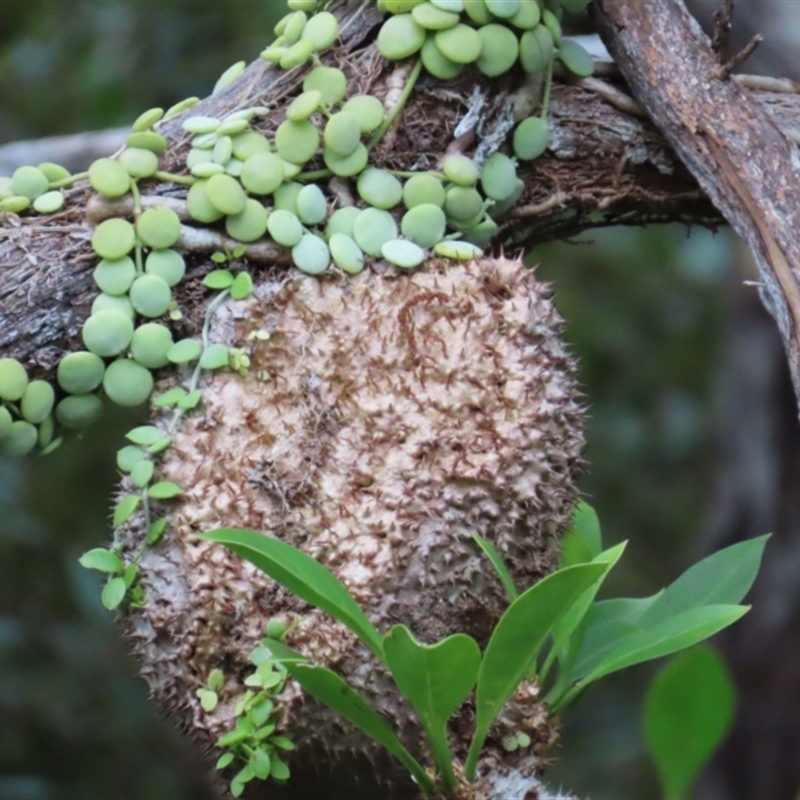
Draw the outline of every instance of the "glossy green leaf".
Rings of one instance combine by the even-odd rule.
[[[752,586],[759,569],[765,545],[770,534],[735,544],[717,552],[699,562],[684,572],[677,580],[673,582],[639,620],[640,627],[650,627],[689,609],[712,605],[737,604],[742,600]]]
[[[217,761],[215,765],[215,769],[219,771],[223,770],[227,767],[233,762],[234,758],[234,754],[229,752],[222,755]]]
[[[124,563],[118,554],[104,548],[95,548],[85,553],[80,557],[79,562],[84,568],[110,573],[116,573],[122,571],[124,567]]]
[[[325,667],[315,666],[296,659],[299,655],[280,643],[269,640],[267,645],[276,657],[289,659],[283,662],[290,673],[300,684],[304,690],[342,715],[358,728],[366,733],[399,759],[414,777],[422,790],[427,793],[433,793],[434,784],[424,769],[409,753],[391,729],[387,721],[370,706],[338,675]]]
[[[203,280],[203,284],[210,289],[221,290],[229,288],[234,283],[234,275],[228,270],[214,270],[206,275]]]
[[[381,637],[359,606],[341,583],[329,570],[301,551],[279,540],[251,530],[240,530],[220,528],[199,537],[223,545],[248,560],[272,578],[304,600],[325,611],[349,627],[370,649],[379,659],[384,660]]]
[[[480,650],[475,641],[465,634],[454,634],[432,645],[420,644],[404,625],[395,625],[384,638],[384,650],[387,663],[400,690],[413,706],[427,734],[436,766],[441,775],[445,790],[451,791],[456,785],[446,730],[448,719],[463,702],[476,683],[480,662]]]
[[[487,557],[494,568],[506,592],[509,602],[516,600],[519,595],[512,578],[501,556],[490,542],[476,533],[472,533],[473,538]]]
[[[735,686],[724,660],[715,649],[707,645],[700,645],[673,659],[658,673],[651,684],[646,697],[644,715],[644,729],[646,742],[655,762],[661,783],[664,797],[684,800],[699,771],[707,762],[727,735],[733,721],[736,698]]]
[[[113,527],[117,527],[123,524],[130,518],[137,508],[142,498],[137,495],[127,495],[120,500],[115,509],[113,517]]]
[[[729,605],[711,605],[691,609],[644,630],[638,630],[623,637],[614,649],[603,658],[596,666],[556,703],[553,707],[562,707],[567,705],[590,684],[602,677],[630,666],[668,655],[692,646],[710,637],[738,620],[749,610],[749,606]]]
[[[554,626],[552,635],[553,639],[552,646],[542,670],[542,678],[546,675],[554,659],[561,654],[568,642],[569,638],[573,635],[590,608],[599,590],[608,574],[618,561],[626,547],[627,541],[622,543],[601,553],[594,558],[591,563],[606,564],[605,570],[594,584],[585,591]]]
[[[104,587],[101,594],[101,600],[103,604],[108,610],[112,610],[119,606],[124,598],[127,588],[123,577],[114,577]]]
[[[606,564],[586,564],[568,568],[549,575],[519,596],[509,607],[496,625],[486,649],[480,668],[476,693],[476,729],[465,768],[467,779],[474,780],[478,755],[494,719],[522,681],[552,628],[584,591],[606,571]]]

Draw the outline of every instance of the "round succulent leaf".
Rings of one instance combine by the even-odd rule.
[[[212,205],[219,211],[226,215],[233,215],[241,213],[245,208],[247,196],[239,181],[229,175],[221,174],[210,177],[205,186],[205,192]]]
[[[363,94],[350,97],[342,107],[342,111],[350,115],[356,119],[362,133],[369,133],[378,128],[383,121],[385,114],[385,108],[380,99],[371,95]]]
[[[558,52],[558,57],[567,69],[575,75],[582,78],[591,76],[594,71],[594,63],[591,54],[579,43],[571,39],[564,39],[561,42]]]
[[[445,56],[436,44],[435,36],[431,35],[426,40],[421,50],[421,58],[423,65],[428,72],[440,80],[449,80],[458,76],[463,70],[466,65],[453,61]]]
[[[447,11],[438,7],[430,2],[423,2],[412,9],[411,13],[413,18],[419,25],[427,30],[443,30],[453,27],[460,22],[460,14],[456,12]]]
[[[181,387],[175,387],[157,396],[153,401],[153,405],[158,408],[173,406],[188,393]]]
[[[202,347],[200,343],[195,340],[190,338],[186,338],[175,343],[170,349],[167,354],[169,361],[173,363],[186,363],[197,360],[200,356],[202,352]]]
[[[236,158],[231,158],[229,162],[225,165],[225,173],[233,177],[238,178],[241,176],[241,170],[243,166],[244,162]]]
[[[514,192],[517,180],[516,167],[513,160],[504,154],[496,151],[484,163],[481,175],[481,186],[485,195],[494,200],[501,201],[508,197]]]
[[[449,180],[458,185],[470,187],[475,185],[479,178],[479,170],[472,159],[462,154],[452,154],[445,157],[442,167],[444,174]]]
[[[103,387],[106,394],[114,403],[127,407],[132,407],[140,405],[146,401],[153,389],[153,378],[151,373],[148,369],[132,360],[123,358],[113,362],[107,367],[103,380]]]
[[[281,68],[288,70],[303,65],[308,61],[315,49],[314,41],[310,38],[303,38],[288,48],[279,61]]]
[[[352,237],[344,233],[336,232],[331,235],[328,242],[332,258],[337,265],[345,272],[352,275],[357,274],[363,270],[364,266],[364,254]]]
[[[541,22],[541,9],[537,0],[520,0],[519,11],[510,19],[510,23],[515,27],[522,30],[532,30]]]
[[[192,134],[206,134],[215,132],[221,123],[217,118],[205,115],[197,115],[189,117],[183,121],[182,126],[183,130]]]
[[[136,230],[142,243],[151,248],[160,250],[169,248],[176,244],[180,237],[181,225],[179,217],[172,209],[164,207],[149,208],[139,215],[136,225]]]
[[[132,320],[122,312],[108,309],[92,313],[85,322],[81,333],[84,344],[89,351],[101,357],[110,357],[118,355],[127,349],[132,339],[134,329]]]
[[[492,14],[503,19],[510,19],[518,12],[520,4],[520,0],[485,0],[487,8]]]
[[[483,253],[481,248],[468,242],[456,240],[447,240],[437,244],[434,248],[434,252],[438,255],[453,260],[466,261],[480,257]]]
[[[115,260],[126,256],[134,247],[136,236],[133,225],[125,219],[117,218],[111,218],[102,222],[96,227],[91,240],[93,249],[100,257]]]
[[[383,57],[389,60],[401,60],[409,57],[420,50],[426,39],[426,30],[413,17],[411,13],[395,15],[386,20],[380,30],[376,42],[378,50]]]
[[[127,294],[123,296],[114,296],[103,293],[99,293],[93,301],[91,309],[91,314],[93,315],[101,311],[112,310],[121,313],[128,318],[132,322],[135,317],[135,312]]]
[[[353,237],[361,250],[370,255],[377,257],[381,256],[381,249],[384,243],[397,238],[398,232],[395,220],[388,211],[375,208],[369,208],[362,211],[354,221]]]
[[[404,237],[411,240],[423,248],[429,248],[441,241],[445,234],[446,228],[446,216],[444,212],[438,205],[430,204],[420,204],[407,211],[401,222],[401,231]]]
[[[483,43],[481,53],[476,63],[479,70],[488,77],[496,77],[509,71],[517,61],[519,54],[519,42],[516,35],[506,25],[494,24],[482,26],[478,31]]]
[[[136,362],[149,369],[156,369],[166,366],[169,362],[167,355],[174,342],[171,331],[164,325],[157,323],[145,323],[137,328],[134,332],[130,347],[131,355]]]
[[[480,25],[488,24],[493,20],[493,16],[486,6],[485,0],[469,0],[465,5],[466,13],[472,21]]]
[[[0,439],[0,456],[10,457],[14,458],[27,456],[35,448],[38,440],[38,431],[34,425],[24,420],[18,420],[11,423],[11,425],[5,436]]]
[[[72,429],[79,429],[87,427],[94,423],[102,416],[103,408],[101,400],[94,394],[73,394],[61,400],[56,407],[55,413],[56,419],[60,425]]]
[[[26,369],[17,359],[6,357],[0,359],[0,399],[12,402],[16,402],[22,398],[28,385],[28,377]]]
[[[407,209],[423,204],[432,204],[443,208],[446,195],[444,186],[439,178],[432,175],[420,174],[408,179],[405,183],[403,189],[403,202]]]
[[[146,459],[147,456],[141,447],[133,445],[127,445],[116,452],[116,460],[117,466],[123,473],[130,473],[136,464]]]
[[[303,230],[301,222],[295,214],[290,211],[282,209],[276,209],[270,215],[268,221],[268,231],[275,242],[286,247],[294,247],[299,243],[303,235]]]
[[[517,202],[524,192],[525,188],[524,182],[518,178],[516,182],[514,190],[510,196],[504,200],[498,201],[491,207],[492,214],[495,218],[499,218],[515,206]]]
[[[14,192],[12,186],[12,181],[11,177],[5,176],[0,176],[0,201],[14,196]]]
[[[245,162],[250,157],[259,153],[267,153],[271,151],[271,147],[267,138],[262,134],[255,131],[245,131],[237,135],[232,136],[232,156]]]
[[[304,80],[302,87],[304,91],[319,90],[322,96],[322,101],[325,105],[332,106],[337,104],[344,98],[347,88],[347,78],[343,71],[334,67],[318,66],[311,70]]]
[[[83,351],[77,351],[65,355],[59,363],[56,374],[56,378],[59,385],[64,391],[70,394],[83,394],[93,391],[100,385],[105,368],[103,360],[97,355],[91,352]]]
[[[515,130],[513,138],[513,149],[516,156],[521,160],[533,160],[542,154],[547,147],[549,139],[549,130],[547,120],[537,116],[532,116],[522,121]]]
[[[188,154],[187,153],[186,164],[187,168],[195,174],[195,168],[204,165],[213,164],[212,152],[211,150],[196,148],[191,148]]]
[[[305,25],[307,21],[307,14],[301,10],[286,16],[285,23],[281,26],[281,33],[278,34],[286,45],[293,45],[300,39]]]
[[[42,214],[53,214],[60,210],[65,205],[65,198],[62,192],[58,190],[53,190],[44,193],[36,198],[32,204],[35,211]]]
[[[267,229],[268,213],[265,207],[259,202],[253,199],[248,199],[244,211],[237,215],[231,215],[226,218],[226,231],[228,235],[240,242],[253,242],[263,237]]]
[[[20,410],[23,418],[33,424],[40,424],[48,417],[53,409],[55,398],[55,393],[51,384],[43,380],[34,380],[28,384],[20,402]]]
[[[386,170],[368,166],[359,176],[357,183],[357,189],[360,197],[371,206],[382,209],[390,209],[399,204],[403,196],[403,186],[398,179]]]
[[[369,152],[363,143],[359,143],[353,153],[347,156],[342,156],[326,148],[323,153],[323,158],[326,165],[334,174],[340,177],[353,177],[364,170],[368,162]]]
[[[199,180],[192,185],[187,193],[186,204],[189,215],[196,221],[206,224],[212,223],[222,218],[225,214],[216,207],[211,201],[207,193],[207,180]]]
[[[302,32],[302,37],[311,39],[314,44],[314,51],[319,52],[325,50],[333,44],[339,33],[339,25],[335,16],[329,12],[324,11],[313,14],[305,25]]]
[[[304,91],[290,103],[286,110],[286,116],[289,120],[297,122],[307,119],[321,107],[322,103],[322,93],[318,90]]]
[[[326,148],[341,156],[347,156],[353,153],[360,143],[361,130],[358,120],[346,112],[342,111],[332,115],[325,126],[324,135],[324,140]]]
[[[545,25],[539,24],[536,28],[524,32],[520,40],[519,58],[524,70],[528,73],[536,73],[544,71],[552,60],[554,52],[554,44],[552,35]]]
[[[170,288],[165,279],[153,274],[146,274],[135,279],[129,291],[129,298],[136,312],[143,316],[151,318],[159,317],[167,312],[172,298]]]
[[[435,34],[435,41],[436,45],[443,55],[451,61],[462,64],[474,63],[480,56],[482,48],[482,40],[478,32],[473,28],[463,23],[459,24],[446,30],[440,31]]]
[[[98,264],[93,272],[93,279],[101,291],[109,295],[123,295],[128,291],[136,276],[136,266],[130,257],[126,256],[121,259],[112,260],[103,258]]]
[[[43,162],[37,165],[37,167],[47,178],[50,183],[52,183],[65,180],[71,177],[71,173],[64,167],[58,164],[51,162]]]
[[[464,0],[431,0],[432,5],[443,10],[455,13],[460,13],[465,10],[465,4]],[[467,5],[473,0],[468,0]]]
[[[212,159],[214,163],[223,166],[227,165],[232,156],[232,140],[230,136],[226,135],[217,140],[212,150]],[[247,122],[241,121],[246,126]]]
[[[12,176],[12,190],[14,195],[26,197],[32,201],[49,190],[49,181],[46,175],[38,168],[31,166],[21,166],[16,169]]]
[[[284,179],[284,163],[282,158],[272,153],[259,153],[248,158],[242,166],[240,177],[241,182],[245,189],[252,194],[263,195],[271,194],[280,186]]]
[[[0,201],[0,211],[5,211],[15,213],[19,213],[25,210],[31,206],[31,199],[25,196],[19,195],[14,195],[1,200]]]
[[[290,120],[285,120],[277,129],[275,137],[275,145],[280,157],[289,162],[302,165],[313,158],[319,146],[320,138],[319,131],[308,119],[297,122]]]
[[[139,115],[132,125],[132,132],[138,132],[146,131],[151,128],[164,117],[164,109],[156,107],[148,110]]]
[[[127,148],[119,155],[119,162],[125,169],[130,177],[137,178],[144,178],[151,177],[158,169],[158,156],[151,151],[143,148]]]
[[[457,220],[464,220],[469,219],[480,213],[483,208],[483,199],[478,191],[474,188],[455,185],[447,189],[444,209],[448,217]]]
[[[162,135],[152,131],[145,131],[131,134],[126,140],[126,147],[136,147],[150,150],[157,155],[161,155],[166,150],[168,145],[167,141]]]
[[[296,198],[303,186],[300,182],[289,181],[281,185],[274,193],[273,198],[275,209],[289,211],[296,215]]]
[[[242,60],[228,67],[221,75],[217,81],[211,93],[215,94],[222,91],[233,83],[238,76],[243,72],[246,66],[246,62]]]
[[[184,276],[186,267],[184,258],[178,251],[170,249],[151,251],[145,262],[145,272],[148,274],[153,274],[162,278],[167,284],[171,288],[178,284]]]
[[[298,194],[296,200],[297,214],[302,223],[309,225],[316,225],[324,220],[327,215],[327,202],[324,194],[318,185],[314,184],[307,184]]]
[[[420,265],[424,261],[425,255],[424,250],[415,243],[401,239],[394,239],[386,242],[382,245],[381,252],[385,259],[396,266],[403,268],[414,268]]]
[[[546,8],[542,13],[542,22],[550,32],[556,46],[560,45],[562,37],[562,31],[560,22],[554,13],[550,9]]]
[[[499,232],[499,227],[495,221],[489,217],[486,217],[477,225],[464,234],[464,240],[481,248],[487,247]]]
[[[307,274],[314,275],[319,275],[327,269],[330,263],[330,252],[327,244],[320,238],[312,234],[304,234],[298,243],[292,249],[292,260],[296,267]]]
[[[325,235],[329,240],[335,233],[341,233],[352,238],[355,219],[363,210],[356,206],[345,206],[333,212],[328,220],[325,231]]]
[[[107,197],[118,197],[126,194],[130,190],[131,178],[126,168],[119,160],[110,158],[100,158],[93,162],[89,169],[88,174],[90,183],[95,190]]]

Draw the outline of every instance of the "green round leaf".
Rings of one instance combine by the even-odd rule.
[[[56,407],[55,415],[57,420],[62,426],[72,429],[79,429],[87,427],[95,422],[102,416],[103,408],[101,400],[95,394],[75,394],[67,397],[60,401]]]
[[[126,147],[135,147],[150,150],[157,155],[161,155],[167,148],[168,143],[163,136],[153,131],[145,131],[131,134],[126,141]]]
[[[409,57],[419,50],[425,41],[426,35],[425,29],[416,22],[410,13],[408,14],[401,14],[391,17],[385,21],[377,37],[377,48],[381,55],[388,60],[401,60]]]
[[[286,115],[288,119],[295,122],[299,122],[307,119],[319,109],[322,103],[322,93],[318,90],[303,92],[290,103],[286,110]]]
[[[512,159],[499,152],[495,152],[484,163],[481,176],[481,185],[485,195],[490,198],[499,201],[506,199],[514,192],[517,180],[516,167]]]
[[[113,218],[101,222],[96,228],[92,237],[92,247],[101,258],[107,258],[113,260],[122,258],[133,249],[135,242],[135,231],[133,225],[126,220],[119,218]]]
[[[473,244],[462,241],[449,240],[438,243],[434,248],[436,254],[449,259],[461,261],[468,261],[480,257],[483,253],[482,249]]]
[[[65,199],[63,193],[57,190],[53,190],[44,193],[36,198],[33,202],[33,207],[36,212],[43,214],[53,214],[60,210],[65,205]]]
[[[305,25],[302,32],[302,37],[311,39],[314,44],[314,50],[318,52],[326,49],[331,46],[338,36],[339,30],[338,22],[335,16],[329,12],[324,11],[314,14]]]
[[[337,265],[344,271],[349,274],[356,274],[362,271],[364,267],[364,257],[363,253],[353,238],[347,234],[337,232],[331,235],[329,241],[329,246],[332,258]]]
[[[214,370],[228,366],[229,360],[228,350],[222,343],[216,343],[209,346],[203,353],[200,359],[200,365],[203,369]]]
[[[115,260],[103,259],[99,262],[93,273],[93,279],[102,292],[111,295],[123,295],[127,292],[136,276],[136,270],[133,260],[128,256]]]
[[[132,132],[141,132],[149,129],[164,117],[164,110],[161,108],[152,108],[139,115],[132,125]]]
[[[103,387],[108,397],[115,403],[122,406],[137,406],[145,402],[152,392],[153,386],[152,374],[148,369],[129,359],[118,359],[110,364],[107,368],[103,380]]]
[[[29,382],[20,402],[20,410],[24,419],[33,424],[40,424],[49,416],[53,409],[55,398],[55,393],[51,384],[43,380],[36,380]]]
[[[448,189],[446,193],[445,206],[445,211],[448,217],[457,220],[463,220],[470,219],[482,212],[483,206],[483,199],[480,194],[476,189],[455,185]]]
[[[245,131],[232,137],[232,156],[243,161],[259,153],[268,153],[271,149],[268,139],[263,134],[253,131]]]
[[[395,239],[384,243],[381,249],[381,253],[386,260],[395,265],[402,268],[413,268],[418,266],[424,261],[425,255],[424,250],[416,244],[412,242],[400,239]]]
[[[226,230],[229,236],[241,242],[251,243],[259,239],[266,233],[268,221],[268,213],[265,207],[259,202],[253,199],[248,199],[245,208],[240,214],[226,217]]]
[[[558,52],[558,57],[567,68],[571,72],[577,76],[582,78],[591,76],[594,71],[594,65],[592,57],[588,51],[576,41],[569,39],[565,39],[561,41]]]
[[[128,148],[119,155],[119,161],[131,177],[136,178],[144,178],[151,177],[158,169],[158,156],[151,151],[143,148]]]
[[[361,128],[357,119],[346,112],[342,111],[331,116],[325,126],[324,139],[326,148],[340,156],[347,156],[352,154],[360,144]]]
[[[166,250],[152,251],[148,256],[145,262],[145,269],[146,273],[156,275],[164,280],[170,288],[178,284],[182,279],[185,273],[185,262],[183,256],[175,250],[168,249]]]
[[[131,179],[129,173],[120,161],[112,158],[101,158],[92,163],[89,169],[89,181],[94,189],[105,196],[112,198],[124,195],[130,190]]]
[[[246,272],[241,272],[236,277],[230,289],[231,297],[235,300],[243,300],[251,295],[253,288],[253,282],[251,276]]]
[[[298,194],[296,200],[297,214],[302,223],[309,225],[315,225],[323,221],[327,215],[327,201],[321,189],[315,184],[307,184]]]
[[[167,356],[172,363],[186,363],[197,360],[200,356],[202,352],[202,347],[200,343],[193,339],[186,338],[177,342],[169,349]]]
[[[259,153],[249,157],[242,165],[240,179],[246,190],[252,194],[265,195],[273,193],[283,182],[285,175],[283,157],[270,153]]]
[[[480,56],[483,44],[481,37],[475,29],[462,23],[453,27],[435,34],[435,41],[436,45],[443,55],[451,61],[462,64],[474,63]]]
[[[477,167],[471,158],[458,154],[446,156],[443,162],[443,171],[446,177],[455,184],[468,187],[474,186],[477,182],[479,177],[479,172]]]
[[[343,157],[326,148],[323,153],[324,161],[327,167],[335,174],[340,177],[352,177],[358,174],[366,167],[368,159],[368,152],[363,143],[360,143],[351,155]]]
[[[401,222],[401,231],[404,236],[424,248],[431,248],[443,239],[446,229],[446,217],[444,212],[439,206],[432,204],[420,204],[407,211]]]
[[[210,224],[222,218],[225,214],[216,207],[211,201],[207,192],[208,180],[199,180],[191,186],[187,195],[186,203],[189,214],[193,219],[205,224]]]
[[[511,19],[518,12],[520,4],[520,0],[485,0],[486,7],[492,14],[503,19]]]
[[[136,230],[142,243],[149,247],[160,250],[169,248],[176,244],[180,236],[181,223],[179,217],[172,209],[164,207],[154,207],[146,210],[139,216],[136,226]]]
[[[430,175],[421,174],[414,176],[406,181],[403,190],[403,201],[406,208],[410,209],[417,205],[432,204],[444,208],[445,198],[445,189],[440,179]]]
[[[423,65],[427,71],[435,77],[441,80],[449,80],[458,76],[463,70],[465,65],[452,60],[446,57],[438,47],[434,36],[429,36],[426,40],[421,51],[421,58]]]
[[[397,225],[391,214],[387,211],[374,208],[369,208],[362,211],[354,221],[353,237],[361,250],[372,256],[378,257],[382,255],[381,249],[384,243],[397,238]]]
[[[149,369],[155,369],[168,365],[167,353],[173,345],[172,333],[167,327],[158,323],[145,323],[137,328],[134,332],[130,347],[132,357],[140,364]]]
[[[146,317],[153,318],[161,316],[168,311],[171,300],[171,294],[170,287],[163,278],[153,274],[148,274],[135,279],[129,291],[129,298],[136,312]]]
[[[330,263],[330,252],[326,243],[320,238],[312,234],[304,234],[298,243],[292,249],[292,260],[296,267],[309,275],[318,275],[325,271]]]
[[[49,187],[49,181],[45,174],[38,168],[31,166],[21,166],[14,171],[12,178],[12,190],[14,195],[27,197],[30,200],[34,200],[48,191]]]
[[[125,567],[124,563],[118,554],[105,548],[95,548],[85,553],[80,557],[79,562],[84,568],[95,570],[108,573],[114,573],[121,572]]]
[[[515,34],[506,25],[490,24],[480,28],[478,32],[483,43],[480,56],[476,62],[479,70],[488,77],[494,77],[508,72],[518,59],[519,51],[519,43]]]
[[[357,184],[359,196],[369,205],[382,209],[389,209],[399,204],[403,196],[403,187],[399,180],[388,171],[368,166],[359,176]]]
[[[275,139],[275,145],[278,152],[283,159],[289,162],[302,165],[313,158],[319,146],[320,137],[317,129],[308,119],[297,122],[286,120],[277,128]]]
[[[227,215],[233,215],[241,213],[246,206],[247,196],[241,184],[234,178],[228,175],[214,175],[205,183],[205,193],[211,204],[219,211]]]
[[[29,454],[36,446],[38,438],[38,432],[35,426],[28,422],[22,420],[18,420],[11,423],[11,425],[5,436],[0,441],[0,456],[11,457],[22,457]]]
[[[289,211],[277,209],[269,215],[268,224],[268,230],[274,241],[286,247],[293,247],[299,243],[303,233],[303,229],[299,219],[296,215]]]
[[[536,73],[544,71],[552,60],[554,51],[554,41],[551,33],[544,25],[539,24],[535,29],[526,31],[520,39],[520,50],[519,57],[524,70],[529,73]]]
[[[356,206],[347,206],[337,209],[329,218],[325,230],[325,235],[329,240],[335,233],[342,233],[349,237],[353,238],[353,228],[356,217],[361,213],[361,209]]]
[[[20,400],[23,396],[28,385],[28,377],[25,368],[18,360],[6,357],[7,358],[0,358],[0,399],[13,402]]]
[[[85,322],[82,331],[82,339],[87,349],[98,356],[105,357],[115,356],[123,352],[128,348],[133,336],[133,321],[123,313],[115,310],[104,310],[92,314]]]
[[[385,113],[384,105],[379,98],[369,95],[357,95],[348,99],[342,108],[343,112],[348,114],[357,120],[360,127],[361,133],[369,133],[378,128],[383,121]]]
[[[303,91],[319,90],[322,96],[322,102],[329,106],[337,105],[344,97],[347,87],[347,77],[340,69],[334,67],[318,66],[311,70],[303,82]]]
[[[296,215],[296,198],[299,192],[303,188],[303,184],[296,182],[288,182],[281,185],[276,191],[273,197],[275,209],[288,211]]]
[[[66,354],[59,363],[56,375],[59,386],[69,394],[83,394],[93,391],[100,385],[105,368],[103,360],[94,353],[83,351]]]

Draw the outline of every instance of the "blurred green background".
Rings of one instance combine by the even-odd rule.
[[[729,332],[738,323],[740,279],[749,275],[747,260],[731,233],[670,227],[599,231],[572,242],[540,246],[528,255],[541,277],[552,282],[581,371],[588,410],[588,472],[581,487],[599,512],[607,543],[631,539],[622,567],[611,575],[610,594],[646,595],[662,587],[710,548],[765,532],[757,516],[746,530],[728,531],[712,522],[722,449],[719,445]],[[0,461],[0,798],[200,798],[213,796],[197,755],[146,700],[146,689],[110,618],[100,607],[97,577],[77,566],[77,555],[109,538],[109,501],[115,479],[114,452],[136,415],[115,412],[81,440],[70,442],[49,458],[33,463]],[[163,3],[129,0],[6,0],[0,2],[0,143],[129,124],[145,107],[168,106],[188,95],[207,95],[220,73],[236,60],[256,58],[285,4],[252,0],[171,0]],[[605,681],[580,705],[568,724],[550,782],[596,799],[657,797],[656,777],[644,751],[639,714],[650,670],[642,668]],[[728,782],[724,760],[705,791],[720,798]],[[738,798],[759,797],[757,782]],[[763,351],[774,353],[774,336]],[[800,668],[789,674],[798,686]]]

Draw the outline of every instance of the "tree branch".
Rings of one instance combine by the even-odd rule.
[[[711,43],[680,1],[656,0],[644,4],[635,0],[596,0],[596,14],[602,37],[638,100],[712,202],[753,251],[759,270],[761,299],[777,322],[788,356],[796,395],[800,398],[800,282],[795,268],[800,264],[800,243],[796,234],[800,227],[800,156],[795,145],[770,111],[724,73]]]

